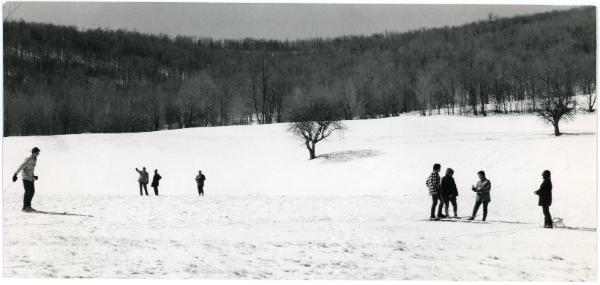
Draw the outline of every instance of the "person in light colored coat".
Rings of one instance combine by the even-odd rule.
[[[34,147],[31,152],[32,153],[19,167],[15,172],[12,179],[14,183],[17,179],[18,173],[21,172],[22,174],[23,185],[25,190],[23,202],[23,206],[22,211],[27,212],[31,212],[36,210],[31,207],[31,204],[35,191],[34,181],[38,179],[34,172],[37,162],[37,158],[40,154],[40,150],[38,147]]]
[[[141,171],[136,168],[134,169],[138,172],[139,176],[138,180],[140,193],[141,197],[143,195],[142,191],[142,187],[144,189],[146,197],[148,194],[147,185],[149,181],[149,175],[144,166]]]
[[[472,216],[467,220],[473,220],[477,214],[479,207],[483,204],[483,216],[482,220],[485,221],[487,217],[488,209],[488,205],[491,201],[490,191],[491,189],[491,182],[487,179],[484,171],[479,171],[478,174],[479,180],[474,187],[472,185],[472,191],[476,192],[476,202],[473,211]]]

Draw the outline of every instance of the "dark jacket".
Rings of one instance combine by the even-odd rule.
[[[541,206],[550,206],[552,203],[552,183],[549,179],[545,179],[540,186],[539,190],[535,191],[535,192],[539,197],[538,205]]]
[[[159,181],[162,177],[158,174],[155,174],[153,177],[152,184],[151,182],[151,187],[158,187],[159,185]]]
[[[198,186],[204,186],[204,182],[206,179],[206,177],[202,174],[200,174],[196,176],[196,181]]]
[[[440,177],[438,173],[434,171],[430,175],[427,179],[426,181],[426,185],[428,188],[430,196],[431,195],[436,195],[440,193]]]
[[[455,181],[452,177],[448,176],[444,176],[441,180],[441,193],[442,197],[447,198],[451,196],[451,195],[455,197],[458,196],[457,185],[456,187]]]

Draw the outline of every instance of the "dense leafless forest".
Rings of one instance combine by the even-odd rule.
[[[491,14],[486,20],[457,27],[447,27],[399,33],[389,32],[367,36],[348,36],[329,39],[311,39],[291,41],[244,39],[232,40],[144,34],[120,30],[79,30],[74,27],[16,21],[4,21],[4,136],[61,134],[93,132],[134,132],[176,128],[257,123],[264,124],[290,121],[296,111],[315,102],[325,102],[333,116],[339,119],[373,118],[395,116],[403,112],[418,111],[423,115],[446,114],[485,116],[490,113],[537,112],[551,98],[568,99],[576,93],[590,94],[589,110],[593,111],[595,83],[596,19],[594,6],[563,11],[500,19]]]

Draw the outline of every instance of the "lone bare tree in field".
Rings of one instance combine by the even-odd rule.
[[[576,103],[574,98],[578,74],[577,65],[577,59],[573,54],[572,46],[566,42],[562,42],[549,50],[546,58],[539,58],[536,67],[538,76],[544,86],[542,92],[546,94],[542,98],[541,106],[536,112],[541,118],[554,126],[554,136],[560,136],[559,123],[561,119],[572,119],[576,110]]]
[[[554,136],[560,136],[561,134],[559,127],[559,123],[561,119],[572,119],[574,115],[575,109],[575,104],[570,96],[550,96],[543,99],[541,104],[541,108],[537,110],[537,114],[545,121],[552,124],[554,128]]]
[[[310,158],[311,160],[316,158],[316,144],[321,141],[327,138],[334,132],[342,132],[346,130],[346,128],[342,122],[337,118],[334,105],[324,103],[313,103],[306,107],[300,108],[292,118],[288,131],[304,141],[306,147],[309,152]]]

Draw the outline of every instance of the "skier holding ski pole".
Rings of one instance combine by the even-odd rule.
[[[37,147],[32,148],[32,155],[25,159],[25,160],[15,172],[12,178],[12,182],[16,182],[18,173],[22,171],[22,177],[24,189],[25,190],[23,202],[23,206],[22,211],[27,212],[32,212],[36,210],[31,207],[31,202],[34,195],[35,191],[34,181],[38,179],[38,176],[34,175],[34,171],[40,151],[41,150]]]

